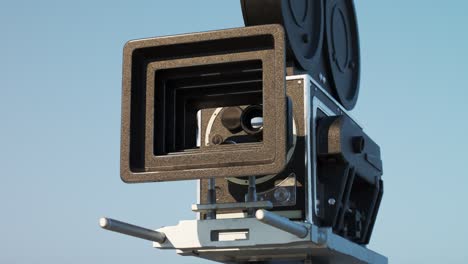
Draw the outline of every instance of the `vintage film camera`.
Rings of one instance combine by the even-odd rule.
[[[101,219],[101,227],[154,241],[154,247],[177,249],[179,254],[196,256],[226,263],[292,261],[319,263],[387,263],[386,258],[364,247],[370,240],[383,194],[382,165],[379,147],[347,112],[356,105],[359,89],[360,63],[359,41],[354,3],[350,0],[241,0],[246,27],[234,29],[129,41],[124,50],[121,160],[121,177],[127,183],[138,183],[187,180],[198,180],[198,203],[191,207],[199,215],[197,220],[183,221],[177,226],[151,231],[109,219]]]

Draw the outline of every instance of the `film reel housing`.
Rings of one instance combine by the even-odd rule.
[[[268,24],[282,24],[286,31],[288,46],[288,64],[292,69],[287,73],[296,74],[306,72],[315,79],[344,107],[348,110],[353,109],[357,102],[359,93],[360,59],[358,31],[354,5],[352,0],[333,0],[329,1],[321,0],[241,0],[245,24],[249,26]]]

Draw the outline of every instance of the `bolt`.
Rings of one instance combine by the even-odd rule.
[[[290,197],[291,197],[291,193],[285,188],[283,187],[279,187],[274,193],[274,197],[276,200],[277,201],[281,203],[289,201]]]
[[[213,144],[218,145],[222,144],[224,140],[223,140],[222,136],[221,136],[217,134],[213,136],[212,141]]]
[[[328,201],[328,204],[334,206],[336,204],[336,200],[334,198],[330,198]]]

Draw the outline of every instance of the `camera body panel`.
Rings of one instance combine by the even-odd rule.
[[[308,75],[287,76],[286,87],[286,94],[292,103],[293,115],[293,143],[288,150],[288,164],[281,173],[274,175],[266,175],[256,178],[257,200],[270,202],[274,205],[271,211],[295,221],[304,221],[326,227],[333,227],[335,232],[360,244],[368,244],[383,193],[382,170],[382,162],[380,158],[380,148],[364,133],[360,124],[331,96],[322,88],[320,84]],[[248,190],[248,178],[216,178],[216,203],[245,203]],[[208,204],[209,180],[200,180],[199,189],[199,203]],[[216,213],[218,218],[247,217],[249,211],[236,209]],[[357,146],[355,140],[360,137],[365,138],[366,144]],[[206,114],[207,118],[215,112],[221,113],[222,108]],[[222,127],[221,121],[217,120],[213,126]],[[200,219],[205,219],[207,214],[201,213]],[[203,128],[205,134],[207,129]],[[212,137],[207,136],[206,140]]]

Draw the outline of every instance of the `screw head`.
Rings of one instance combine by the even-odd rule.
[[[279,187],[274,193],[274,197],[278,202],[283,203],[289,201],[290,197],[291,199],[291,195],[290,191],[283,187]]]
[[[215,135],[214,135],[212,139],[212,143],[216,145],[221,145],[223,142],[224,141],[222,136],[221,136],[217,134]]]

